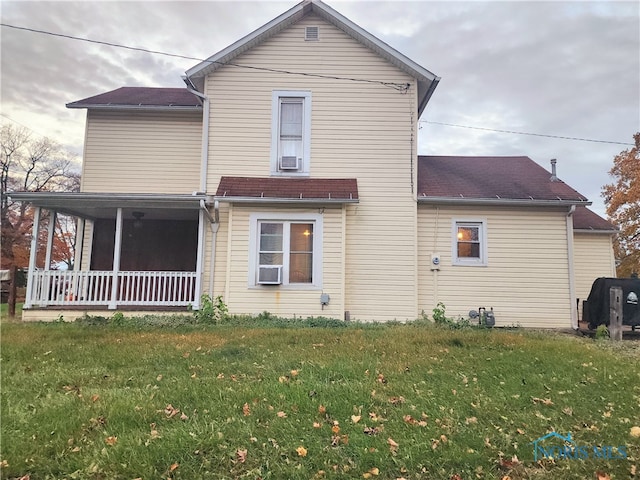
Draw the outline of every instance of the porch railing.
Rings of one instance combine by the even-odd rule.
[[[78,305],[97,306],[104,305],[112,307],[121,306],[187,306],[196,304],[196,272],[162,271],[123,271],[119,272],[107,271],[70,271],[49,270],[45,271],[34,271],[28,280],[31,282],[30,297],[26,299],[26,304],[34,306],[73,306]],[[112,298],[114,277],[117,283],[115,291],[115,299]]]

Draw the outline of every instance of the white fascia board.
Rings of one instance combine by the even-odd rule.
[[[75,105],[72,103],[64,105],[70,109],[89,109],[112,110],[136,110],[159,111],[178,111],[176,110],[185,111],[202,111],[202,106],[176,106],[164,105],[160,106],[144,105],[129,105],[107,104],[91,104]]]
[[[593,203],[589,201],[571,200],[564,200],[560,199],[556,200],[528,199],[508,199],[486,198],[440,197],[432,197],[422,196],[417,199],[419,204],[448,205],[471,205],[494,206],[549,207],[565,207],[574,205],[581,206],[587,206]]]
[[[441,78],[416,63],[357,25],[327,5],[318,0],[305,0],[263,26],[185,72],[187,77],[203,77],[244,52],[274,35],[296,22],[309,13],[315,13],[353,38],[416,79],[420,85],[419,92],[420,113],[423,109]]]
[[[294,23],[304,16],[304,6],[310,5],[309,0],[305,0],[261,27],[215,54],[186,71],[186,77],[203,77],[221,67],[225,63],[240,55],[244,52],[274,35],[283,29]]]

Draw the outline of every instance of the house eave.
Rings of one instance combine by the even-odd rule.
[[[201,201],[208,205],[212,204],[212,197],[202,193],[189,194],[133,194],[111,193],[65,192],[13,192],[8,194],[12,201],[27,202],[39,207],[87,219],[99,218],[96,212],[103,212],[121,208],[179,210],[195,210],[201,208]]]
[[[418,64],[376,37],[360,27],[327,5],[318,0],[305,0],[251,33],[224,49],[198,64],[185,72],[187,78],[191,84],[203,91],[204,85],[203,78],[248,50],[277,34],[284,29],[292,25],[308,14],[314,13],[376,53],[398,68],[417,80],[418,86],[418,95],[419,115],[423,111],[441,78]]]
[[[78,104],[71,103],[66,104],[66,108],[73,109],[88,109],[111,110],[133,110],[156,111],[160,111],[164,112],[171,111],[202,111],[202,106],[189,106],[167,105],[162,105],[158,106],[152,105],[132,105],[110,104]]]
[[[419,196],[417,200],[419,204],[448,205],[505,206],[538,207],[569,207],[573,205],[585,206],[593,204],[592,202],[579,200],[563,199],[552,200],[544,199],[514,199],[492,198],[436,197],[434,196]]]
[[[589,234],[598,235],[609,235],[609,236],[617,234],[621,231],[617,230],[611,230],[589,229],[578,229],[574,228],[573,231],[575,233]]]

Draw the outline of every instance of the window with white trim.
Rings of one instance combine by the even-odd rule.
[[[270,285],[279,285],[302,288],[322,286],[321,270],[322,266],[322,216],[317,214],[305,215],[294,214],[290,215],[274,214],[252,214],[250,218],[250,249],[249,286]]]
[[[299,91],[273,91],[272,96],[272,136],[271,159],[271,173],[275,175],[309,175],[310,153],[311,119],[311,92]]]
[[[487,265],[486,221],[482,220],[453,220],[453,227],[452,259],[454,265],[468,265],[483,266]]]

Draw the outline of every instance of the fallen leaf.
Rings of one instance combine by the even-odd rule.
[[[636,465],[631,465],[630,470],[630,474],[631,476],[635,476],[636,474],[636,469],[637,471]]]
[[[100,396],[97,394],[95,394],[91,396],[91,401],[95,403],[96,402],[99,400]]]
[[[6,460],[2,460],[0,463],[0,468],[7,468],[9,465],[7,461]]]
[[[251,415],[250,408],[249,404],[245,402],[243,406],[243,415],[245,416],[249,416]]]
[[[287,416],[287,414],[286,413],[282,411],[278,411],[277,414],[278,417],[281,418],[286,418]]]
[[[377,382],[384,384],[387,384],[387,380],[386,379],[382,373],[379,373],[377,377]]]
[[[570,416],[572,416],[573,412],[572,408],[568,407],[564,408],[563,408],[562,412],[567,415]]]
[[[544,399],[536,397],[532,397],[532,399],[533,403],[537,403],[549,406],[553,405],[553,402],[548,398]]]
[[[105,443],[110,446],[112,446],[116,445],[118,440],[116,436],[110,436],[105,439]]]
[[[321,404],[318,408],[318,410],[319,414],[324,415],[326,412],[326,407],[322,405]]]
[[[359,415],[353,415],[352,414],[351,419],[354,424],[356,424],[361,420],[361,416]]]
[[[477,422],[477,418],[475,417],[469,417],[467,418],[466,418],[465,422],[467,425],[472,424],[476,424]]]
[[[380,433],[383,429],[381,425],[380,427],[372,427],[374,428],[369,427],[365,427],[363,431],[365,434],[370,435],[376,435]]]
[[[245,463],[247,454],[247,450],[245,449],[238,449],[236,452],[236,457],[237,461],[241,463]]]
[[[390,403],[395,406],[405,403],[405,398],[402,396],[393,396],[388,399],[389,403]]]
[[[399,448],[399,444],[396,442],[390,437],[387,440],[387,442],[390,447],[390,451],[393,453],[397,452],[398,448]]]
[[[279,383],[285,383],[289,382],[289,377],[287,376],[280,376],[278,379]]]
[[[297,449],[296,447],[296,451],[300,457],[305,457],[307,456],[307,450],[305,447],[301,446],[300,445]]]
[[[179,464],[178,463],[174,463],[169,467],[169,471],[172,472],[176,470],[179,466]]]
[[[602,471],[597,471],[595,472],[596,480],[611,480],[610,476],[606,473]]]
[[[313,427],[316,428],[321,428],[322,424],[321,426],[321,423],[317,422],[313,422]]]
[[[499,461],[500,461],[500,467],[507,470],[511,469],[515,467],[521,463],[515,455],[510,459],[505,459],[501,457]]]
[[[451,476],[450,480],[462,480],[462,479],[461,475],[457,474],[455,474]]]
[[[223,373],[219,373],[216,378],[219,379],[224,379],[224,375]]]
[[[292,377],[294,377],[298,376],[299,372],[297,369],[294,369],[290,371]]]
[[[81,447],[77,446],[75,447],[70,451],[75,453],[81,451]]]
[[[163,379],[163,375],[161,374],[159,374],[156,378],[157,381],[161,381]]]
[[[337,425],[333,425],[331,430],[334,434],[338,434],[340,431],[340,427]]]
[[[179,409],[175,409],[172,405],[173,404],[168,404],[165,408],[164,412],[167,417],[167,418],[171,418],[179,413],[180,411]]]
[[[185,414],[183,412],[180,417],[180,418],[182,421],[186,421],[189,417]]]

